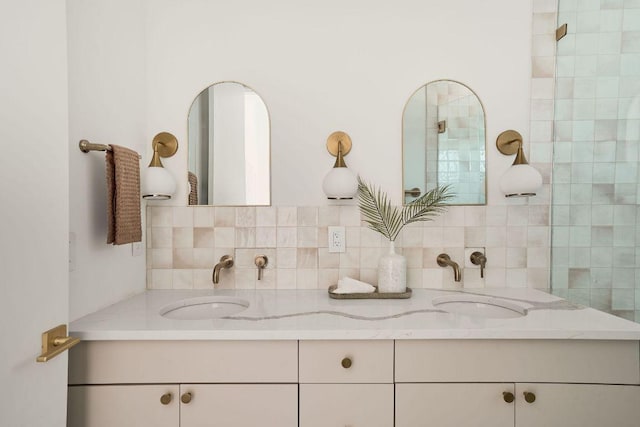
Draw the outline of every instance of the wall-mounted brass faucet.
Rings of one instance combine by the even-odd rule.
[[[454,274],[454,282],[461,282],[461,272],[458,264],[452,260],[448,254],[443,253],[443,254],[438,255],[437,260],[437,264],[442,267],[446,267],[449,266],[453,268]]]
[[[268,259],[266,255],[259,255],[255,257],[254,262],[255,264],[258,269],[258,280],[261,280],[263,276],[263,271],[265,267],[266,267],[268,263]]]
[[[220,262],[216,264],[213,270],[212,280],[214,284],[219,284],[219,279],[220,271],[225,268],[231,268],[234,264],[233,257],[229,255],[225,255],[220,258]]]

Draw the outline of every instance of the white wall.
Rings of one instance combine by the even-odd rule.
[[[146,132],[145,63],[144,2],[140,0],[118,0],[114,1],[90,0],[69,0],[68,5],[69,86],[69,145],[70,204],[69,227],[76,237],[76,269],[70,273],[70,320],[74,319],[120,300],[145,288],[145,256],[132,257],[131,245],[114,246],[106,244],[107,231],[105,169],[104,153],[95,152],[86,154],[80,152],[77,146],[79,140],[86,139],[96,143],[115,144],[130,147],[143,155],[141,170],[148,164],[150,157],[145,150],[150,149],[153,135]]]
[[[349,166],[393,194],[397,201],[401,201],[401,120],[404,104],[416,89],[431,80],[448,78],[464,82],[477,93],[486,108],[489,161],[489,204],[506,204],[493,182],[509,167],[510,159],[500,155],[491,147],[500,131],[513,128],[525,135],[529,134],[529,92],[531,72],[531,0],[457,0],[434,2],[411,0],[387,2],[328,0],[322,2],[250,0],[231,2],[148,0],[146,48],[148,135],[163,129],[174,133],[183,145],[187,140],[187,113],[194,98],[206,85],[225,80],[240,81],[252,87],[264,98],[271,115],[272,133],[273,205],[326,205],[320,182],[334,162],[325,149],[326,137],[335,130],[345,130],[352,138],[354,146],[346,161]],[[181,181],[180,192],[171,204],[184,205],[188,189],[186,178],[187,150],[181,149],[174,157],[163,162]]]
[[[3,1],[0,7],[0,147],[0,292],[0,385],[0,422],[3,426],[60,427],[65,426],[67,358],[66,353],[45,364],[34,362],[41,349],[40,333],[67,321],[68,306],[67,291],[68,282],[67,251],[68,221],[67,82],[65,0],[25,0],[21,1]]]

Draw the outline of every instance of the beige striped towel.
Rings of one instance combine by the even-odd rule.
[[[139,158],[138,153],[128,148],[115,145],[111,145],[113,151],[107,151],[106,158],[107,204],[108,234],[107,243],[117,245],[141,241],[142,236],[141,227],[140,181]]]
[[[188,174],[188,181],[190,186],[190,190],[188,198],[188,205],[198,205],[198,183],[197,176],[193,172],[189,171]]]

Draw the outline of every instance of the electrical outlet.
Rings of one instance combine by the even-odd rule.
[[[341,253],[345,252],[346,245],[345,226],[329,226],[328,229],[328,252],[333,253]]]
[[[132,245],[131,250],[132,248],[132,256],[137,257],[137,256],[141,256],[143,251],[142,242],[133,242]]]
[[[68,271],[71,272],[75,270],[76,268],[76,235],[74,232],[70,232],[69,235],[69,244],[68,248],[69,252],[68,257],[69,257],[68,262],[69,260],[69,267]]]
[[[464,260],[464,264],[465,268],[474,268],[479,269],[481,265],[475,265],[471,262],[470,257],[472,253],[477,251],[482,253],[486,255],[484,247],[473,247],[469,248],[465,248]]]

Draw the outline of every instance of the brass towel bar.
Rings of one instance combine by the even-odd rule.
[[[80,140],[79,144],[79,148],[81,152],[87,153],[91,151],[112,151],[112,149],[110,145],[106,144],[100,144],[92,143],[87,140],[82,139],[84,140]],[[140,160],[142,157],[139,155]]]
[[[58,355],[79,343],[81,339],[67,336],[67,325],[62,324],[47,331],[42,334],[42,354],[36,358],[36,362],[47,362]]]

